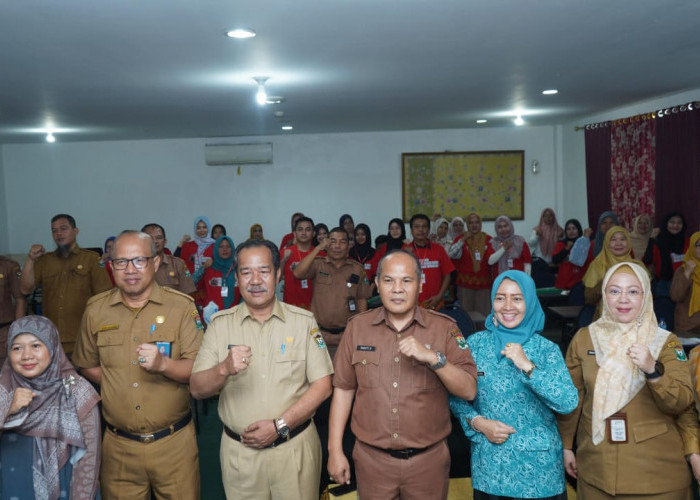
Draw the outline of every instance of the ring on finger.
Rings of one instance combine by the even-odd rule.
[[[246,357],[243,357],[242,360],[244,363],[247,363],[248,361]]]

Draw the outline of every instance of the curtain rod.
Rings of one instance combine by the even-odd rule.
[[[578,126],[574,126],[575,131],[601,128],[610,126],[650,120],[673,114],[687,111],[700,110],[700,101],[693,101],[685,104],[661,109],[655,111],[618,119],[595,123]]]

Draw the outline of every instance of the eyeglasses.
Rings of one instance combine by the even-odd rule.
[[[630,300],[634,300],[642,298],[644,294],[643,290],[636,289],[632,289],[624,290],[617,288],[607,288],[606,291],[607,295],[613,298],[621,298],[623,294],[627,296]]]
[[[130,259],[115,259],[111,260],[112,266],[115,270],[125,270],[131,262],[136,269],[144,269],[148,265],[148,261],[155,257],[140,256]]]

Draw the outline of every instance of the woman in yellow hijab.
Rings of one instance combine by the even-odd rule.
[[[700,232],[696,232],[691,236],[688,249],[685,255],[683,265],[674,271],[670,292],[670,297],[676,304],[674,316],[674,332],[680,337],[700,337]]]

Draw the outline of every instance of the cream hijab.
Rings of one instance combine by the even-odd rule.
[[[620,323],[616,321],[604,297],[601,318],[590,325],[589,330],[599,368],[593,393],[592,438],[594,445],[600,444],[605,437],[605,420],[625,406],[633,399],[646,383],[646,377],[638,367],[634,365],[627,353],[628,348],[634,343],[648,346],[653,359],[657,359],[670,332],[659,328],[653,309],[653,302],[649,277],[646,269],[632,262],[624,262],[612,266],[607,272],[603,280],[603,292],[610,279],[617,272],[633,273],[639,281],[644,292],[643,303],[637,320],[631,323]]]

